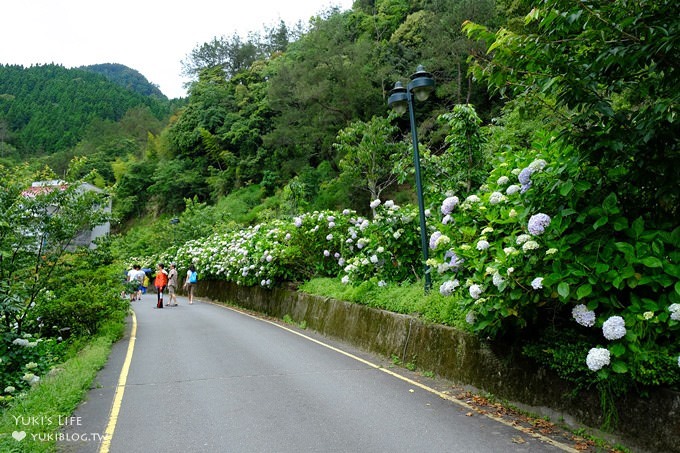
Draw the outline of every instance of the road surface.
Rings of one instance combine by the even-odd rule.
[[[58,444],[61,452],[270,452],[275,453],[328,452],[565,452],[565,445],[546,442],[479,414],[411,380],[399,377],[399,368],[379,366],[385,360],[305,331],[256,317],[224,306],[198,301],[190,306],[186,298],[179,298],[180,306],[155,309],[156,294],[146,294],[141,301],[133,302],[134,318],[126,338],[115,345],[110,359],[84,403],[76,410],[74,422],[64,433],[71,436]],[[109,441],[100,442],[107,432]]]

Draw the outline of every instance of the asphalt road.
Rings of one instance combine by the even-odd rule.
[[[471,416],[466,408],[392,374],[371,364],[384,360],[291,327],[256,318],[229,308],[198,301],[191,305],[182,297],[178,307],[155,308],[155,295],[149,293],[140,301],[132,303],[137,323],[133,353],[109,451],[122,453],[151,452],[531,452],[562,451],[559,447],[525,435],[512,427],[483,416]],[[99,452],[101,447],[99,440],[109,425],[116,387],[124,365],[130,339],[130,335],[115,345],[107,365],[100,373],[86,401],[75,413],[75,422],[64,433],[71,436],[59,443],[60,452]]]

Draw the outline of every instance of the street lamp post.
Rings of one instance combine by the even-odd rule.
[[[428,245],[422,185],[421,179],[420,162],[416,125],[414,111],[414,97],[419,101],[423,101],[427,99],[434,88],[435,83],[431,73],[426,72],[422,65],[418,65],[417,72],[411,75],[407,88],[404,88],[401,82],[396,82],[394,87],[390,92],[388,103],[397,113],[402,115],[408,108],[413,147],[413,155],[415,172],[417,196],[419,208],[421,243],[423,258],[423,265],[425,288],[426,294],[431,288],[431,278],[429,266],[427,265],[428,257]]]

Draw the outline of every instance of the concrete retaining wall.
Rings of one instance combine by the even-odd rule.
[[[386,357],[397,356],[408,362],[415,362],[420,369],[427,370],[456,383],[473,386],[539,414],[550,414],[552,418],[561,417],[566,421],[593,427],[601,426],[602,420],[599,397],[596,392],[580,392],[577,398],[570,397],[571,387],[546,368],[539,367],[506,346],[482,342],[476,337],[449,327],[425,323],[415,318],[375,309],[351,303],[300,293],[285,289],[270,290],[257,287],[244,287],[222,281],[201,281],[195,295],[233,304],[278,318],[288,315],[296,322],[305,322],[308,328]],[[620,422],[616,433],[629,445],[639,446],[640,450],[680,453],[680,393],[667,390],[658,390],[644,397],[632,395],[616,400]]]

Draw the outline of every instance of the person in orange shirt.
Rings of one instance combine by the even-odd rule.
[[[165,271],[163,262],[157,265],[157,269],[158,268],[154,282],[157,292],[157,304],[156,308],[163,308],[163,293],[167,287],[168,281],[168,275],[167,271]]]

